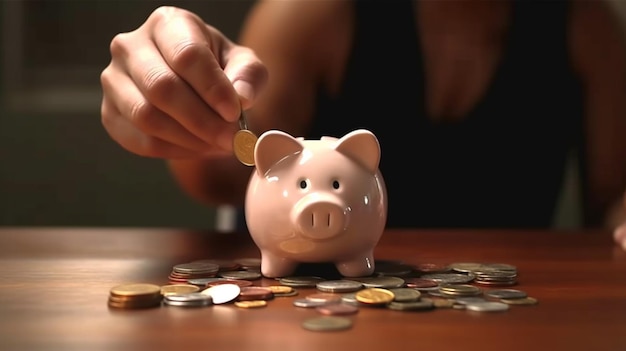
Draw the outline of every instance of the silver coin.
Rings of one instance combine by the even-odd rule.
[[[465,274],[455,273],[435,273],[431,274],[422,275],[421,278],[426,279],[432,280],[437,282],[440,284],[463,284],[471,282],[475,278],[474,274],[470,273]]]
[[[302,328],[313,331],[330,331],[345,330],[351,328],[353,323],[351,319],[346,317],[332,316],[325,316],[321,317],[317,317],[306,319],[302,324]]]
[[[209,283],[211,283],[217,281],[227,280],[227,279],[219,277],[214,277],[212,278],[203,278],[189,279],[186,281],[190,284],[202,287],[204,287]]]
[[[450,264],[451,269],[458,272],[467,273],[477,270],[482,267],[482,263],[470,262],[458,262]]]
[[[382,276],[378,277],[372,277],[356,278],[352,279],[362,283],[364,287],[369,288],[382,288],[386,289],[404,287],[405,283],[405,280],[399,277],[387,276]]]
[[[234,284],[218,284],[210,287],[202,291],[201,294],[206,294],[212,297],[213,304],[223,304],[232,301],[238,297],[241,291],[241,289],[238,285]]]
[[[164,300],[170,301],[183,302],[211,302],[213,298],[209,295],[196,292],[193,293],[170,294],[164,296]]]
[[[427,299],[421,299],[418,301],[414,301],[402,302],[394,301],[387,304],[386,306],[388,309],[400,311],[428,310],[431,310],[435,308],[435,304],[434,304],[433,300]]]
[[[508,299],[523,298],[527,297],[527,293],[523,291],[514,289],[495,289],[497,290],[493,290],[485,292],[485,295],[491,297],[501,299]]]
[[[169,300],[163,300],[163,304],[168,306],[183,307],[204,307],[209,306],[212,304],[209,302],[196,301],[190,302],[173,301]]]
[[[187,274],[195,274],[216,273],[219,269],[219,265],[217,264],[205,262],[191,262],[187,263],[178,264],[173,267],[173,271],[180,273]]]
[[[357,281],[351,280],[339,279],[341,280],[331,280],[319,282],[315,285],[317,289],[324,292],[339,293],[355,292],[363,288],[363,284]]]
[[[454,299],[454,302],[458,304],[464,304],[462,305],[473,303],[489,302],[484,297],[472,296],[470,297],[458,297]]]
[[[445,284],[440,287],[439,292],[445,295],[464,296],[472,296],[479,295],[483,292],[481,289],[472,285],[466,284]]]
[[[227,271],[219,273],[219,276],[223,278],[229,279],[252,280],[256,280],[262,278],[262,277],[261,273],[254,271],[247,270],[243,270],[241,271]]]
[[[465,304],[465,308],[470,311],[487,312],[493,312],[504,311],[509,309],[509,305],[501,302],[488,301],[486,302],[479,302],[469,303]]]
[[[349,293],[343,293],[341,299],[342,303],[353,305],[359,305],[359,301],[356,298],[356,292],[351,292]]]
[[[485,270],[506,271],[513,271],[511,272],[517,271],[517,267],[509,264],[503,263],[483,263],[481,269],[481,270]]]
[[[288,277],[283,277],[278,279],[279,283],[283,285],[294,287],[316,287],[317,283],[327,280],[323,278],[316,276],[290,276]]]
[[[420,292],[414,289],[410,288],[390,288],[392,289],[388,289],[394,294],[394,301],[399,302],[404,302],[415,301],[419,300],[421,296]]]
[[[322,306],[327,305],[333,303],[338,303],[338,301],[318,300],[313,300],[305,298],[299,298],[301,299],[297,299],[293,300],[293,305],[297,307],[306,308],[310,308]]]

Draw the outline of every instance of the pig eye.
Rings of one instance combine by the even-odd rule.
[[[300,179],[299,186],[302,189],[306,189],[308,186],[308,181],[305,179],[301,180]]]
[[[334,180],[332,184],[332,186],[334,189],[338,189],[340,188],[340,184],[339,181],[335,180]]]

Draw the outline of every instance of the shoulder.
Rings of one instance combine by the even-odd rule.
[[[307,62],[319,64],[331,56],[340,42],[343,33],[348,29],[347,24],[351,23],[353,13],[352,8],[353,1],[339,0],[314,1],[308,0],[261,0],[251,9],[250,14],[243,29],[242,44],[249,46],[259,52],[261,56],[268,56],[281,55],[288,52],[291,58],[298,58],[300,65]]]

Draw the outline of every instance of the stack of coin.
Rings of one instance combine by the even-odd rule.
[[[163,303],[168,306],[187,307],[201,307],[208,306],[212,305],[212,298],[210,295],[202,294],[198,292],[192,293],[169,294],[164,296]]]
[[[506,264],[484,264],[472,271],[475,276],[474,282],[481,285],[496,286],[511,286],[517,284],[517,271],[516,267]]]
[[[108,300],[108,306],[113,308],[126,309],[135,309],[156,307],[160,306],[162,298],[160,286],[152,284],[140,283],[134,283],[130,284],[123,284],[111,288]]]
[[[204,259],[200,260],[196,260],[191,262],[195,264],[201,263],[217,264],[218,266],[218,270],[219,272],[230,271],[235,271],[240,269],[241,265],[237,262],[233,260],[225,259]]]
[[[263,300],[270,300],[274,298],[274,294],[271,289],[262,287],[252,286],[248,286],[246,287],[241,287],[239,296],[237,298],[238,301]]]
[[[207,262],[191,262],[189,263],[184,263],[175,265],[172,270],[168,278],[171,284],[184,284],[188,283],[188,280],[193,279],[206,278],[215,277],[220,267],[219,264]]]
[[[459,297],[476,296],[482,294],[482,290],[475,286],[467,284],[445,284],[440,287],[438,291],[443,297]]]

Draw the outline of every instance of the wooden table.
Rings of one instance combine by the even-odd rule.
[[[407,263],[495,262],[508,263],[519,267],[519,288],[540,301],[535,306],[513,306],[506,312],[479,313],[453,309],[438,309],[426,312],[403,312],[380,308],[362,308],[353,316],[354,324],[350,330],[331,332],[315,332],[302,329],[302,320],[319,315],[315,310],[293,307],[293,297],[274,298],[262,309],[242,309],[230,304],[194,309],[167,307],[131,311],[109,309],[106,303],[111,286],[129,282],[167,283],[167,277],[174,264],[205,258],[228,259],[259,256],[259,252],[245,233],[226,234],[169,229],[35,228],[1,228],[0,233],[0,350],[82,350],[300,350],[579,350],[626,350],[626,253],[614,244],[609,233],[601,231],[564,232],[497,230],[387,230],[376,249],[376,259],[402,260]],[[300,298],[316,289],[301,289]],[[254,284],[268,284],[276,281],[263,279]]]

